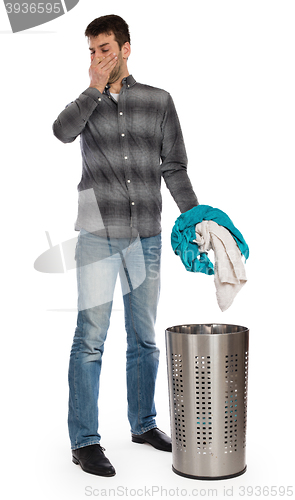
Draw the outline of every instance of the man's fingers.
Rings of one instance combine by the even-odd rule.
[[[114,59],[113,59],[103,67],[103,70],[107,72],[109,72],[113,69],[117,62],[117,58],[116,58]]]
[[[100,64],[101,64],[101,68],[105,70],[109,68],[111,66],[117,62],[117,55],[115,54],[110,54],[110,55],[104,58],[103,59]]]
[[[98,64],[100,64],[103,60],[105,58],[101,57],[94,57],[91,62],[91,65],[94,66],[98,66]]]
[[[106,66],[112,61],[117,61],[117,55],[114,53],[112,53],[105,57],[94,57],[91,63],[92,66],[94,67],[100,65],[100,67],[105,69]]]

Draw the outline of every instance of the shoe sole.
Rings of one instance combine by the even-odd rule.
[[[84,472],[95,475],[99,476],[108,477],[112,477],[116,475],[116,471],[112,472],[105,474],[107,473],[92,472],[84,469],[81,464],[76,458],[72,456],[72,461],[75,465],[79,465]]]
[[[147,443],[148,442],[143,439],[137,436],[132,436],[132,442],[138,443],[141,444]]]
[[[172,447],[171,449],[164,449],[155,445],[150,443],[142,438],[141,438],[138,436],[132,436],[132,442],[140,444],[148,444],[156,449],[160,450],[161,451],[165,451],[170,452],[172,451]]]

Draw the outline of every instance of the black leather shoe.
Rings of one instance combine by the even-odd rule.
[[[72,460],[76,465],[80,465],[83,471],[92,474],[102,476],[113,476],[117,473],[114,468],[110,462],[104,454],[105,449],[98,444],[94,444],[77,449],[72,451]]]
[[[147,432],[139,435],[132,434],[132,442],[139,443],[144,444],[142,443],[147,443],[151,445],[158,450],[170,452],[172,451],[172,447],[171,438],[169,437],[162,431],[157,428],[154,428]]]

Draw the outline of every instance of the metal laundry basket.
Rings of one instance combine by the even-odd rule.
[[[193,324],[174,326],[166,330],[166,346],[171,424],[172,444],[172,470],[182,476],[198,479],[224,479],[240,475],[246,471],[246,434],[247,412],[248,360],[249,330],[242,326],[223,324]]]

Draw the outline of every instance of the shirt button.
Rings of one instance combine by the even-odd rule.
[[[130,183],[131,182],[128,178],[127,182]]]
[[[120,135],[123,137],[126,135],[123,133]]]
[[[98,98],[98,101],[101,101],[101,98]]]
[[[135,203],[133,202],[130,204],[135,205]]]
[[[118,113],[120,114],[121,117],[123,114],[123,112]]]
[[[126,160],[129,158],[126,156],[123,158]]]

